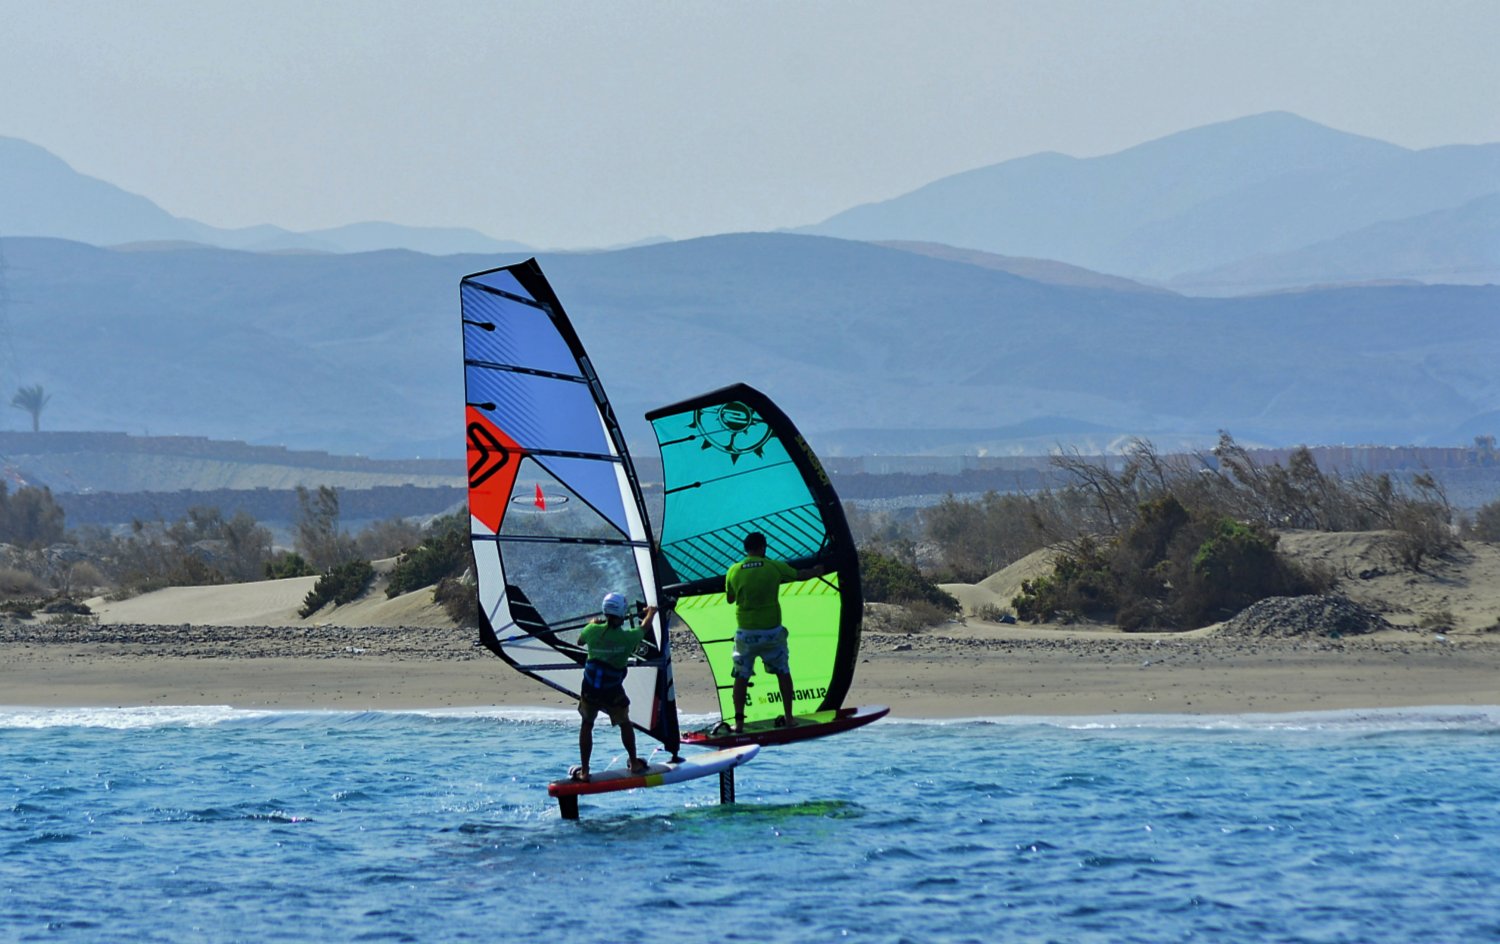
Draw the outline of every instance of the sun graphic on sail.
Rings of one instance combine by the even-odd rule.
[[[702,438],[701,449],[715,449],[728,455],[732,464],[737,462],[742,455],[754,455],[758,458],[763,457],[763,448],[772,435],[771,426],[750,407],[742,402],[735,401],[695,410],[690,428],[698,431]]]

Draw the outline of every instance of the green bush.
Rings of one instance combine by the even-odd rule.
[[[1025,582],[1012,603],[1019,617],[1033,622],[1072,621],[1081,617],[1113,621],[1126,631],[1186,630],[1221,620],[1266,597],[1300,595],[1325,590],[1327,581],[1294,567],[1277,553],[1278,536],[1259,525],[1251,525],[1225,517],[1205,521],[1195,519],[1171,496],[1141,506],[1130,529],[1116,541],[1104,543],[1085,537],[1055,559],[1052,573]]]
[[[1211,530],[1191,554],[1188,571],[1176,573],[1174,609],[1177,623],[1184,628],[1192,628],[1230,617],[1248,605],[1270,596],[1296,595],[1307,591],[1277,554],[1278,536],[1259,525],[1249,525],[1227,518],[1220,518],[1210,526]]]
[[[266,578],[272,580],[308,576],[312,576],[316,573],[300,554],[292,551],[284,551],[266,562],[264,570]]]
[[[313,589],[306,596],[298,615],[306,619],[330,601],[337,605],[341,605],[352,601],[361,595],[373,580],[374,570],[369,561],[355,560],[333,567],[319,578]]]
[[[867,548],[859,550],[860,578],[864,599],[869,602],[887,603],[907,605],[920,602],[946,614],[957,613],[960,608],[959,601],[936,585],[913,566],[876,550]]]
[[[1053,562],[1053,572],[1022,583],[1021,591],[1011,601],[1018,617],[1033,622],[1061,621],[1071,622],[1079,618],[1109,618],[1117,608],[1116,580],[1110,569],[1108,549],[1089,536],[1078,540],[1070,550],[1059,554]]]
[[[439,583],[445,578],[459,577],[471,567],[471,551],[468,535],[459,530],[445,529],[428,535],[417,547],[402,553],[390,573],[386,593],[390,598]]]

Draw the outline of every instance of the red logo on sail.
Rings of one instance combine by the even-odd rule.
[[[506,505],[513,490],[523,449],[475,408],[469,407],[467,411],[467,449],[470,513],[492,531],[498,533],[504,518]]]

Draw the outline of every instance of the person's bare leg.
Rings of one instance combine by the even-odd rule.
[[[590,775],[590,762],[592,747],[592,736],[593,718],[585,718],[581,724],[579,738],[580,760],[580,779],[587,781]]]
[[[747,692],[747,680],[735,677],[733,688],[734,716],[734,733],[743,733],[745,707]]]
[[[792,678],[790,673],[777,675],[784,709],[785,723],[788,727],[793,726],[795,722],[793,715],[794,691]]]
[[[633,772],[637,772],[646,765],[637,755],[637,748],[634,728],[627,722],[620,724],[620,733],[622,744],[627,752],[629,768]]]

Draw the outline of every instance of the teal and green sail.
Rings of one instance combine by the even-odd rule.
[[[770,555],[803,570],[819,563],[828,571],[823,577],[783,584],[780,599],[783,623],[788,629],[796,715],[841,708],[850,686],[858,653],[862,609],[857,554],[841,505],[823,467],[789,418],[766,395],[741,383],[648,412],[663,459],[664,505],[660,529],[659,577],[667,594],[676,597],[676,617],[692,631],[703,649],[717,685],[722,715],[733,717],[731,659],[736,624],[734,606],[726,601],[723,582],[728,568],[743,557],[743,537],[749,532],[765,534]],[[783,712],[777,682],[758,661],[746,704],[746,723],[775,718]]]

